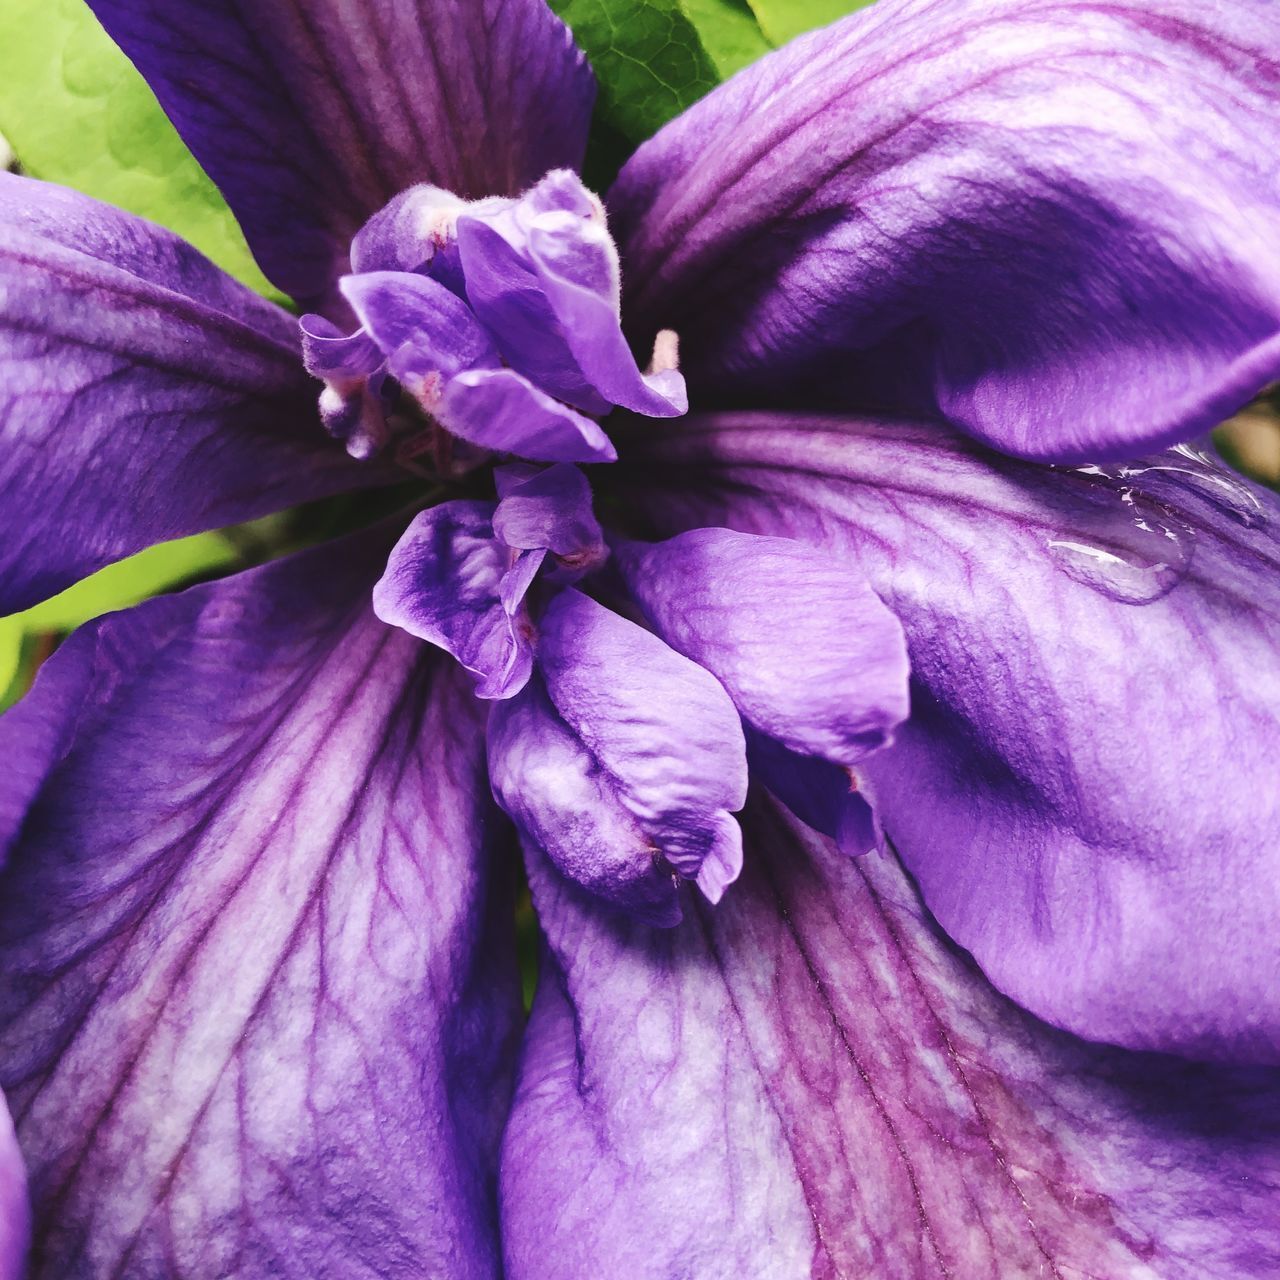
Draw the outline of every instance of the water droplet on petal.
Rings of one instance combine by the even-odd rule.
[[[1189,489],[1241,525],[1251,528],[1264,525],[1270,516],[1265,504],[1246,482],[1210,452],[1192,443],[1182,443],[1150,458],[1129,463],[1089,464],[1069,468],[1075,473],[1113,486],[1123,494],[1131,495],[1136,491],[1157,502],[1167,496],[1177,505],[1177,495],[1168,492],[1170,483]]]
[[[1184,479],[1202,496],[1227,515],[1246,527],[1258,527],[1266,523],[1268,514],[1261,500],[1245,482],[1208,453],[1190,444],[1179,444],[1170,449],[1167,456],[1178,461],[1161,462],[1130,468],[1129,472],[1132,476],[1171,474]]]
[[[1184,574],[1186,568],[1164,563],[1141,564],[1127,557],[1087,543],[1055,539],[1047,543],[1060,568],[1074,579],[1121,603],[1144,604],[1160,599],[1174,587]]]
[[[1116,492],[1114,504],[1078,533],[1068,533],[1048,540],[1048,551],[1060,569],[1073,579],[1118,602],[1137,605],[1153,603],[1166,595],[1185,577],[1194,549],[1193,530],[1175,519],[1169,512],[1125,487]]]

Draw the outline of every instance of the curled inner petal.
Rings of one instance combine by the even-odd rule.
[[[489,770],[495,796],[525,838],[552,859],[561,872],[597,896],[653,924],[670,926],[682,919],[673,877],[659,850],[621,799],[617,781],[602,767],[579,737],[567,726],[550,701],[540,678],[536,677],[512,700],[495,703],[487,726]]]
[[[660,639],[571,588],[553,597],[541,620],[538,659],[554,709],[617,783],[619,798],[670,864],[700,885],[714,901],[741,868],[741,839],[729,813],[745,803],[747,777],[745,743],[739,718],[722,686],[711,674],[666,646]]]
[[[512,468],[499,468],[498,480],[501,499],[493,520],[495,532],[510,548],[545,548],[555,554],[564,570],[577,575],[599,566],[607,556],[603,532],[593,513],[590,487],[583,473],[576,467],[561,464],[530,474],[515,475]]]
[[[454,656],[476,678],[476,695],[488,699],[509,697],[527,682],[532,666],[532,651],[522,611],[523,591],[502,593],[508,560],[492,532],[493,503],[458,501],[425,510],[416,517],[395,547],[372,596],[378,617],[442,648]]]

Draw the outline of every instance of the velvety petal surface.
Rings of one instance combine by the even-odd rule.
[[[67,189],[0,173],[0,506],[7,518],[0,544],[0,612],[14,612],[151,543],[247,520],[294,504],[386,478],[378,469],[360,470],[326,437],[317,420],[310,382],[300,366],[296,320],[223,274],[183,241],[166,231]]]
[[[626,1276],[630,1280],[774,1280],[779,1277],[996,1280],[1019,1276],[1074,1280],[1268,1280],[1280,1274],[1280,1077],[1273,1069],[1212,1068],[1087,1044],[1045,1026],[1000,997],[927,918],[896,863],[878,856],[852,861],[792,829],[765,803],[748,807],[746,862],[741,881],[717,908],[700,907],[676,930],[654,930],[607,915],[540,861],[529,865],[534,899],[550,944],[525,1044],[517,1097],[504,1140],[501,1183],[504,1251],[509,1280],[578,1280],[585,1276]]]
[[[424,271],[430,268],[437,254],[452,243],[457,216],[469,203],[447,190],[427,184],[417,184],[400,193],[368,220],[352,240],[350,269],[357,273],[380,271]]]
[[[912,670],[911,715],[890,747],[863,762],[878,812],[942,926],[975,956],[996,985],[1043,1017],[1085,1035],[1137,1047],[1243,1059],[1280,1057],[1280,793],[1274,785],[1274,745],[1280,738],[1280,519],[1275,501],[1182,448],[1116,470],[1045,468],[1001,458],[933,427],[792,416],[730,414],[693,419],[659,438],[640,423],[621,479],[636,485],[637,506],[674,528],[718,524],[805,540],[855,563],[905,627]]]
[[[497,367],[498,355],[489,336],[463,301],[434,280],[407,272],[378,272],[344,277],[339,286],[351,304],[364,328],[387,358],[389,370],[411,393],[423,398],[420,383],[434,375],[437,381],[473,367]]]
[[[753,726],[793,751],[849,766],[884,744],[908,710],[908,661],[901,627],[859,572],[839,558],[800,542],[715,528],[693,530],[657,544],[619,542],[614,556],[633,598],[659,636],[719,678],[741,713]]]
[[[660,855],[685,876],[695,879],[711,900],[716,902],[741,867],[741,836],[730,814],[745,802],[747,779],[745,745],[739,718],[723,687],[708,672],[668,647],[654,635],[575,590],[565,588],[550,601],[539,621],[538,663],[555,709],[611,778],[619,798],[649,837],[653,849],[637,853]]]
[[[599,424],[547,394],[512,368],[469,370],[454,377],[445,388],[443,401],[438,410],[439,421],[450,433],[489,450],[535,460],[553,462],[613,462],[617,451]]]
[[[623,251],[627,322],[639,342],[663,326],[678,330],[694,403],[936,415],[1007,452],[1061,461],[1133,454],[1208,430],[1280,373],[1280,183],[1268,128],[1280,102],[1280,11],[1266,0],[1206,5],[1195,0],[1071,0],[1048,8],[1036,0],[884,0],[759,61],[686,112],[638,151],[608,197],[612,223]]]
[[[348,244],[364,222],[407,187],[425,181],[467,198],[517,193],[552,168],[580,164],[594,93],[592,73],[565,28],[541,0],[370,0],[355,7],[332,0],[299,5],[281,0],[92,0],[91,8],[145,76],[188,145],[227,198],[267,276],[285,291],[306,302],[324,298],[347,265]]]
[[[508,698],[526,684],[532,667],[531,633],[521,603],[539,563],[530,561],[527,572],[518,572],[519,589],[503,599],[503,580],[511,566],[508,551],[493,537],[493,503],[455,500],[426,510],[417,515],[396,545],[373,591],[373,607],[383,621],[447,651],[474,677],[478,698]]]
[[[123,1276],[321,1280],[497,1276],[493,1170],[509,1085],[506,1055],[520,1016],[513,958],[501,924],[511,916],[490,846],[501,830],[488,799],[478,707],[450,660],[372,616],[367,591],[390,541],[379,532],[108,617],[77,632],[46,665],[26,703],[0,723],[0,749],[7,760],[25,751],[28,704],[63,722],[63,746],[47,759],[0,886],[0,1069],[27,1162],[36,1217],[34,1280]]]

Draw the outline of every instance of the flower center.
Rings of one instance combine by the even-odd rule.
[[[716,902],[742,866],[742,837],[732,815],[746,800],[748,757],[793,810],[854,852],[878,841],[870,806],[850,784],[849,766],[886,741],[906,707],[906,658],[900,628],[863,582],[796,543],[707,528],[653,546],[615,539],[608,573],[598,573],[610,554],[581,464],[617,460],[600,420],[616,406],[649,416],[676,417],[688,408],[674,333],[659,333],[649,370],[641,372],[622,334],[619,260],[600,201],[569,171],[553,171],[522,197],[468,202],[430,186],[411,188],[369,221],[352,242],[352,272],[339,284],[359,323],[349,334],[317,315],[301,320],[306,367],[325,383],[319,404],[325,425],[358,458],[390,450],[399,463],[447,479],[494,459],[494,498],[449,500],[419,512],[402,534],[372,595],[377,616],[452,654],[488,703],[488,764],[494,795],[527,841],[587,890],[654,923],[678,920],[681,877]],[[802,583],[795,624],[810,632],[798,645],[777,633],[778,594]],[[871,691],[851,712],[844,702],[866,679]]]

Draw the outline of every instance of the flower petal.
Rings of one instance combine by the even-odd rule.
[[[660,639],[571,588],[555,595],[540,618],[538,659],[554,709],[614,781],[620,798],[662,856],[686,877],[693,878],[714,902],[741,867],[741,844],[736,824],[728,815],[745,801],[747,777],[744,739],[738,715],[723,688],[709,673],[667,647]]]
[[[747,730],[748,759],[751,775],[809,827],[830,837],[841,851],[851,856],[862,855],[884,847],[883,830],[869,802],[861,791],[852,772],[820,757],[792,752],[775,739]]]
[[[472,369],[449,380],[437,416],[448,432],[482,447],[528,459],[553,462],[615,462],[616,450],[599,424],[549,396],[514,369]]]
[[[671,646],[714,674],[724,685],[744,719],[791,750],[848,766],[885,744],[908,711],[908,661],[901,627],[858,571],[835,557],[790,539],[754,536],[723,528],[696,529],[657,544],[619,542],[615,558],[632,596],[653,628]]]
[[[715,523],[806,540],[858,565],[905,627],[913,674],[912,713],[891,747],[864,762],[880,817],[943,927],[975,956],[996,985],[1042,1017],[1093,1039],[1209,1057],[1274,1060],[1280,1049],[1280,792],[1271,784],[1280,719],[1280,508],[1231,475],[1181,448],[1120,470],[1044,468],[1000,458],[934,427],[793,416],[728,414],[696,419],[658,440],[642,423],[622,478],[641,486],[639,502],[671,529]]]
[[[151,543],[249,519],[296,503],[387,479],[379,469],[361,470],[327,439],[317,421],[310,384],[299,364],[296,321],[233,281],[172,234],[72,191],[0,173],[0,507],[8,517],[0,548],[0,613],[14,612]]]
[[[1163,1280],[1250,1280],[1275,1275],[1280,1249],[1280,1078],[1274,1070],[1214,1069],[1087,1044],[1046,1027],[998,996],[925,916],[898,865],[880,857],[851,861],[796,833],[762,802],[748,809],[746,867],[735,893],[669,931],[610,919],[540,860],[529,865],[534,898],[549,943],[503,1147],[501,1186],[505,1264],[509,1280],[576,1280],[584,1276],[766,1280],[781,1276],[871,1276],[894,1280],[933,1276],[1159,1277]]]
[[[607,556],[603,532],[593,513],[590,484],[578,467],[561,463],[528,474],[519,466],[500,467],[495,474],[500,499],[493,521],[495,533],[509,547],[528,549],[546,548],[574,568],[595,567]]]
[[[539,562],[533,562],[519,575],[520,589],[504,599],[501,585],[509,567],[507,552],[494,537],[492,523],[494,504],[480,501],[454,501],[431,507],[417,515],[396,545],[372,594],[377,617],[447,651],[475,677],[478,698],[509,698],[527,683],[532,667],[532,647],[518,611]]]
[[[140,69],[192,151],[227,197],[264,272],[282,289],[308,304],[325,297],[346,266],[349,242],[364,222],[401,191],[417,182],[430,182],[467,198],[516,193],[553,167],[580,163],[595,89],[592,74],[565,27],[540,0],[369,0],[354,11],[337,0],[317,0],[304,6],[272,0],[90,0],[97,17]]]
[[[352,240],[350,258],[351,271],[357,274],[380,271],[424,272],[431,267],[438,253],[452,244],[456,217],[469,203],[451,192],[428,184],[418,184],[403,191],[370,218]]]
[[[487,201],[457,217],[458,253],[469,301],[500,345],[509,364],[554,395],[590,413],[615,405],[656,417],[679,416],[689,407],[682,377],[672,369],[642,376],[622,332],[620,318],[620,273],[617,250],[608,231],[600,202],[571,171],[553,172],[517,201]]]
[[[416,384],[433,374],[449,376],[474,366],[496,367],[500,361],[491,340],[464,302],[435,280],[405,272],[374,272],[342,278],[339,286],[365,329],[388,360],[390,371],[417,395]]]
[[[1280,373],[1280,196],[1269,133],[1257,123],[1276,116],[1280,84],[1272,54],[1280,38],[1280,10],[1259,0],[1209,6],[1190,0],[1069,0],[1047,8],[1036,0],[880,0],[875,7],[805,38],[753,65],[697,104],[639,150],[608,198],[631,289],[624,312],[638,339],[668,325],[682,333],[685,371],[696,403],[936,415],[1007,452],[1059,461],[1129,455],[1206,431]]]
[[[111,1275],[262,1276],[496,1277],[493,1175],[519,1007],[513,960],[501,933],[503,900],[488,865],[495,819],[485,794],[482,729],[472,698],[439,656],[371,615],[366,592],[390,541],[380,532],[111,616],[79,631],[49,662],[29,698],[39,707],[75,667],[83,697],[55,713],[70,718],[62,751],[50,760],[11,854],[0,896],[0,1067],[28,1164],[37,1225],[32,1279]],[[22,754],[25,723],[0,720],[3,758]]]
[[[495,703],[490,714],[488,737],[489,773],[495,796],[526,840],[552,860],[562,873],[598,897],[652,924],[672,925],[681,919],[675,879],[669,869],[664,872],[650,838],[619,796],[618,785],[556,711],[537,675],[512,699]]]

